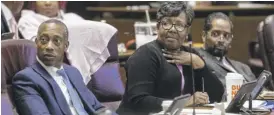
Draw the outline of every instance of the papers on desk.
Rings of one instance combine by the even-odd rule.
[[[258,95],[262,98],[265,99],[274,99],[274,92],[272,91],[263,91],[262,94]]]
[[[262,8],[270,6],[269,4],[261,4],[247,3],[238,3],[237,7],[238,6],[240,8]]]
[[[226,102],[222,103],[206,104],[204,106],[200,107],[196,107],[195,111],[196,113],[196,115],[221,115],[222,111],[224,111],[222,112],[226,114],[224,115],[241,115],[239,114],[227,113],[224,112],[226,107],[228,106],[228,103]],[[266,101],[260,100],[253,100],[252,103],[252,107],[255,109],[262,109],[262,110],[264,109],[266,104],[267,104]],[[192,115],[193,111],[193,109],[188,107],[189,108],[186,108],[182,110],[180,115]],[[151,115],[164,115],[164,111],[162,111],[158,113],[150,114]],[[242,107],[248,108],[249,104],[247,100]]]
[[[252,103],[252,108],[262,108],[262,105],[267,101],[261,100],[253,100]],[[243,107],[248,108],[249,106],[249,105],[248,101],[246,101],[243,106]]]
[[[212,110],[212,109],[207,110],[209,109],[195,109],[196,114],[199,115],[211,115],[213,111]],[[193,111],[193,109],[183,109],[181,113],[181,115],[192,115]]]

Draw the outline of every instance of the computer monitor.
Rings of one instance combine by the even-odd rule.
[[[249,97],[251,93],[256,86],[257,80],[253,80],[255,81],[248,82],[242,85],[241,87],[235,96],[229,104],[225,111],[229,113],[239,113],[241,108],[245,102],[247,100],[248,100]]]
[[[185,94],[187,95],[183,95],[175,98],[170,106],[167,110],[164,115],[180,115],[180,114],[182,110],[185,106],[187,102],[188,102],[190,98],[190,94]]]

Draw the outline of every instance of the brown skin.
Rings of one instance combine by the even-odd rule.
[[[53,66],[59,68],[60,68],[63,62],[64,54],[64,53],[67,49],[69,45],[68,39],[66,37],[65,39],[64,32],[65,34],[64,28],[62,25],[53,23],[46,23],[48,24],[41,25],[40,30],[39,30],[37,39],[35,40],[37,47],[37,55],[40,60],[47,66]]]
[[[198,56],[195,54],[183,51],[180,51],[180,48],[186,39],[188,35],[189,31],[189,26],[185,26],[185,29],[182,31],[177,31],[177,29],[173,26],[168,30],[164,29],[162,24],[163,22],[168,23],[179,25],[187,25],[187,22],[185,13],[181,13],[179,16],[175,17],[164,17],[158,25],[157,24],[158,30],[158,36],[157,40],[164,44],[165,48],[165,49],[162,50],[165,57],[170,58],[170,60],[166,60],[170,63],[173,63],[183,65],[190,65],[191,61],[190,54],[192,55],[193,68],[195,69],[202,68],[204,67],[204,63],[202,59]],[[197,92],[195,94],[195,103],[198,104],[204,104],[208,103],[209,98],[207,93]],[[193,95],[187,104],[187,106],[193,105],[194,104],[193,99]]]
[[[195,103],[197,105],[210,103],[209,102],[208,94],[206,92],[202,93],[204,92],[195,92]],[[193,99],[194,97],[192,96],[187,103],[186,106],[190,106],[194,105]]]
[[[4,4],[10,9],[14,16],[18,14],[19,14],[23,7],[24,3],[24,1],[3,1]]]
[[[186,27],[183,31],[179,32],[176,30],[174,26],[171,29],[167,30],[163,28],[161,24],[162,24],[163,21],[169,23],[185,25],[187,25],[186,17],[185,13],[181,13],[179,16],[175,17],[164,17],[158,25],[158,35],[159,35],[157,39],[163,43],[168,51],[175,51],[179,49],[182,45],[185,40],[186,40],[186,35],[187,37],[189,27]]]
[[[229,21],[221,19],[214,19],[212,22],[212,28],[207,32],[203,31],[202,36],[203,41],[204,43],[205,49],[207,49],[212,48],[213,50],[214,51],[210,52],[212,55],[216,54],[221,51],[227,52],[230,47],[231,49],[231,44],[233,37],[232,32],[232,28],[229,22]]]
[[[166,49],[165,48],[163,54],[166,58],[167,57],[172,59],[167,62],[174,63],[184,65],[190,65],[191,63],[191,57],[189,52],[179,51],[180,48],[184,42],[185,41],[186,41],[189,31],[190,27],[188,26],[182,31],[177,31],[175,27],[174,26],[168,30],[164,29],[162,25],[161,24],[162,21],[178,25],[180,24],[183,25],[187,25],[186,17],[185,13],[181,13],[179,16],[175,17],[164,17],[158,25],[158,33],[159,35],[157,39],[158,40],[164,44]],[[203,68],[204,67],[204,63],[202,59],[198,56],[195,54],[191,53],[192,57],[193,67],[195,69]]]
[[[56,17],[58,15],[59,9],[59,5],[58,1],[36,1],[36,12],[45,16],[52,18],[52,17]]]

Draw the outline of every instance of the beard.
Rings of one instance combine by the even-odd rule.
[[[211,46],[213,47],[207,47],[206,50],[207,52],[216,57],[222,57],[226,55],[228,51],[225,49],[227,48],[223,49],[218,48],[215,46]]]

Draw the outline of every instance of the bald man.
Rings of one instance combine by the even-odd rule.
[[[15,104],[17,108],[18,113],[24,115],[90,115],[95,115],[99,114],[98,111],[106,110],[98,101],[92,92],[86,87],[84,83],[81,75],[79,71],[75,68],[71,66],[64,64],[63,63],[64,52],[66,51],[69,45],[68,38],[68,30],[65,24],[58,20],[54,19],[50,19],[42,23],[39,27],[37,35],[35,42],[37,46],[37,62],[16,74],[13,79],[12,85]]]

